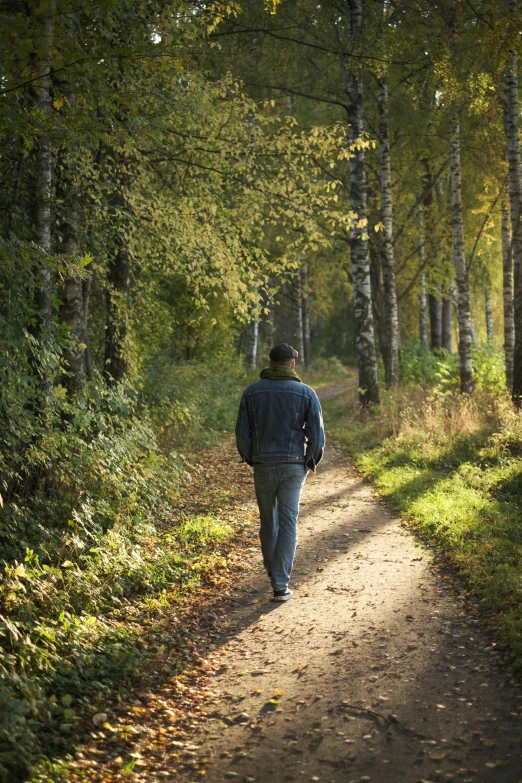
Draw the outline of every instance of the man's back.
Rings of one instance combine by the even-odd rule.
[[[241,402],[238,432],[239,438],[238,447],[243,457],[252,463],[305,461],[305,455],[315,459],[314,465],[321,456],[314,452],[323,448],[321,411],[317,396],[311,388],[298,380],[275,380],[264,378],[249,386],[245,391]]]
[[[320,403],[313,389],[303,384],[294,370],[298,352],[288,344],[279,344],[270,351],[270,366],[261,372],[261,380],[250,385],[242,395],[236,427],[236,439],[238,450],[243,460],[254,467],[254,482],[260,515],[260,537],[264,565],[273,587],[273,601],[285,602],[293,595],[288,588],[297,541],[297,524],[300,496],[308,471],[313,470],[323,455],[324,435]]]

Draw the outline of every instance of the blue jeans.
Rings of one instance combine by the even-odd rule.
[[[271,573],[271,582],[274,590],[282,590],[288,587],[297,543],[297,523],[300,496],[306,476],[306,469],[304,463],[265,463],[254,465],[254,481],[261,522],[259,532],[264,565]]]

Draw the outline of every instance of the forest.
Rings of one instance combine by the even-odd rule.
[[[326,427],[381,493],[447,556],[491,621],[512,671],[522,671],[522,422],[522,185],[518,61],[522,53],[522,9],[516,0],[281,0],[193,1],[163,0],[1,0],[0,232],[0,781],[77,780],[60,765],[86,710],[120,681],[128,682],[147,658],[137,617],[163,611],[169,594],[186,595],[221,568],[233,533],[203,501],[206,453],[218,454],[233,428],[241,391],[265,367],[272,344],[288,342],[299,351],[298,372],[313,386],[350,379],[349,389],[324,405]]]

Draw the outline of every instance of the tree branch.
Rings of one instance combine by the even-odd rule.
[[[429,194],[435,185],[442,172],[447,168],[449,161],[445,160],[441,167],[432,179],[426,186],[422,192],[417,198],[413,205],[410,209],[402,225],[396,233],[393,242],[394,247],[398,240],[403,233],[408,223],[419,205]]]
[[[467,268],[468,273],[470,271],[471,267],[479,241],[487,223],[491,216],[504,190],[509,174],[508,174],[503,182],[499,191],[495,199],[491,204],[490,208],[483,221],[476,237],[475,241]]]
[[[284,86],[271,85],[249,82],[244,82],[245,86],[251,86],[283,91],[287,92],[291,94],[328,104],[337,105],[348,111],[348,104],[342,102],[334,99],[329,99],[295,90]]]

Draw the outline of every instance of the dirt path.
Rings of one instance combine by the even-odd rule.
[[[371,488],[348,469],[346,457],[330,442],[319,475],[307,479],[299,523],[300,539],[293,578],[294,598],[283,606],[267,603],[271,590],[255,554],[256,567],[245,577],[216,644],[214,659],[220,661],[210,682],[212,707],[189,741],[174,742],[172,750],[178,753],[176,781],[191,783],[203,779],[212,783],[226,779],[260,783],[291,781],[363,781],[399,783],[441,781],[522,783],[521,689],[496,667],[497,651],[476,616],[469,614],[450,580],[439,572],[432,555],[375,496]],[[336,393],[340,388],[326,387],[322,396]]]

